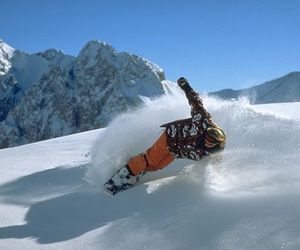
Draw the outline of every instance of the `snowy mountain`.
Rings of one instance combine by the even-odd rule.
[[[0,38],[0,75],[2,75],[6,74],[9,70],[11,66],[11,59],[13,55],[14,51],[14,49],[5,43]]]
[[[136,107],[141,103],[141,96],[150,97],[158,96],[164,93],[162,83],[165,79],[163,71],[156,65],[135,55],[124,52],[119,53],[112,47],[104,42],[92,41],[87,43],[82,49],[77,57],[66,55],[62,52],[54,49],[50,49],[44,52],[32,54],[13,49],[1,40],[0,45],[0,148],[18,145],[103,127],[117,114]]]
[[[252,106],[242,101],[228,102],[205,97],[204,103],[217,122],[225,129],[228,139],[227,147],[220,155],[198,162],[178,160],[163,170],[144,175],[141,185],[112,197],[105,194],[102,188],[103,181],[109,176],[131,156],[146,149],[160,134],[159,124],[189,115],[189,107],[183,93],[172,93],[176,97],[167,95],[152,101],[148,100],[143,107],[120,116],[106,128],[8,149],[0,150],[0,249],[10,250],[53,249],[63,250],[84,249],[94,250],[103,249],[128,249],[132,250],[147,249],[172,250],[176,249],[203,250],[249,250],[300,249],[300,207],[300,146],[298,137],[300,130],[300,103],[273,104]]]
[[[300,72],[293,72],[274,80],[266,82],[260,85],[255,86],[250,88],[238,90],[227,89],[212,93],[210,94],[218,96],[225,99],[236,99],[240,97],[247,97],[252,104],[276,103],[289,102],[300,102]]]

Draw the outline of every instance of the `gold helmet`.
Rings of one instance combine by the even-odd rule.
[[[217,127],[208,127],[205,134],[205,146],[209,148],[211,148],[217,145],[218,145],[222,148],[225,146],[226,142],[226,138],[225,134],[222,129],[221,129]]]

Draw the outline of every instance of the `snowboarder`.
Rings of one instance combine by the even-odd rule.
[[[177,120],[160,126],[165,128],[164,131],[155,143],[146,151],[129,159],[126,166],[122,167],[104,186],[107,191],[114,195],[117,192],[128,189],[136,184],[141,176],[146,172],[151,171],[156,171],[165,167],[171,163],[175,158],[185,158],[198,161],[205,155],[209,155],[224,148],[226,141],[226,137],[224,131],[214,123],[211,116],[204,107],[202,100],[199,96],[199,94],[194,91],[188,82],[183,76],[176,81],[180,88],[184,91],[189,103],[191,107],[191,117],[187,119]]]

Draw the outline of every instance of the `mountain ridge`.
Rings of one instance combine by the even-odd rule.
[[[300,102],[300,71],[293,71],[281,77],[277,78],[273,80],[267,81],[261,84],[248,88],[236,90],[230,89],[225,89],[218,91],[210,93],[212,95],[217,96],[223,99],[236,99],[242,97],[248,98],[251,104],[277,103],[286,102]]]
[[[49,49],[43,52],[35,53],[27,53],[12,48],[2,41],[0,58],[3,66],[0,77],[0,148],[9,147],[84,131],[97,128],[105,127],[115,115],[136,107],[143,102],[139,96],[155,97],[165,93],[162,83],[165,79],[163,70],[158,66],[145,59],[130,53],[117,51],[107,43],[94,40],[88,42],[81,50],[77,57],[66,55],[61,51],[54,49]]]

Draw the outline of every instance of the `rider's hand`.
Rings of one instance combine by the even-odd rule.
[[[177,81],[178,86],[185,91],[190,90],[191,88],[189,84],[187,79],[183,77],[180,77]]]

